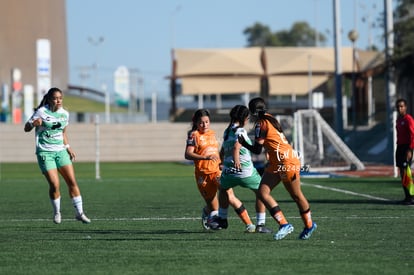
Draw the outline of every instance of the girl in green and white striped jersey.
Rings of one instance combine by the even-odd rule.
[[[261,178],[253,164],[251,157],[250,151],[243,147],[238,141],[238,136],[243,135],[247,141],[249,139],[247,132],[243,127],[247,123],[249,115],[249,111],[247,107],[242,105],[236,105],[230,112],[230,124],[224,132],[223,142],[221,150],[221,154],[223,166],[220,182],[219,203],[220,203],[219,216],[212,228],[216,227],[223,228],[227,228],[227,211],[229,204],[233,207],[238,215],[246,226],[246,232],[250,232],[271,233],[271,230],[265,227],[266,209],[262,201],[258,198],[257,194]],[[234,195],[233,188],[239,186],[251,189],[256,195],[256,214],[257,226],[253,225],[246,209],[241,201]]]
[[[49,185],[49,195],[54,211],[53,221],[57,224],[61,223],[61,218],[60,203],[61,199],[60,190],[59,173],[62,175],[68,187],[70,196],[75,210],[75,218],[84,223],[90,223],[90,219],[84,214],[82,198],[79,187],[76,180],[72,160],[75,160],[75,154],[69,144],[66,131],[69,120],[69,113],[63,107],[63,94],[61,90],[57,88],[51,88],[43,98],[31,117],[25,124],[24,131],[29,132],[35,127],[36,147],[36,153],[39,167],[47,180]]]

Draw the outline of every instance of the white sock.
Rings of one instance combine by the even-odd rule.
[[[264,225],[266,221],[266,214],[265,212],[261,213],[257,212],[256,215],[257,226],[258,225]]]
[[[54,214],[59,213],[60,213],[60,207],[61,197],[56,198],[58,199],[51,199],[50,198],[51,202],[54,212]]]
[[[76,215],[81,215],[83,212],[83,208],[82,197],[80,196],[76,196],[78,197],[73,197],[72,199],[72,203],[75,209],[76,213]]]
[[[218,216],[223,219],[227,219],[228,213],[228,208],[222,208],[220,207],[219,209]]]

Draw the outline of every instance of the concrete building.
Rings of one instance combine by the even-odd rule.
[[[51,85],[66,90],[68,85],[68,51],[66,21],[66,5],[65,0],[0,0],[0,85],[2,85],[2,108],[4,108],[4,95],[5,85],[7,85],[11,98],[12,91],[21,88],[21,95],[24,85],[30,85],[33,87],[33,98],[36,99],[40,90],[49,89]],[[12,71],[16,72],[17,68],[19,72],[17,76],[21,75],[20,84],[14,87],[12,81]],[[22,96],[17,104],[23,104]],[[12,99],[10,105],[14,104]],[[37,104],[37,100],[35,100],[34,104]]]

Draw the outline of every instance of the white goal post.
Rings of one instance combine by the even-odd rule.
[[[365,166],[335,132],[316,110],[311,109],[307,110],[300,110],[294,113],[292,137],[294,148],[300,153],[302,164],[309,166],[310,170],[316,171],[339,170],[364,170]]]

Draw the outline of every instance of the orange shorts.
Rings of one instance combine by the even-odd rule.
[[[296,179],[300,179],[300,171],[301,169],[300,162],[292,162],[294,163],[278,164],[269,164],[266,168],[266,172],[279,174],[281,179],[283,183],[289,183]]]
[[[220,182],[221,171],[217,171],[219,172],[208,174],[201,173],[199,172],[195,172],[195,177],[198,189],[202,197],[206,200],[212,200],[216,195],[219,188]]]

